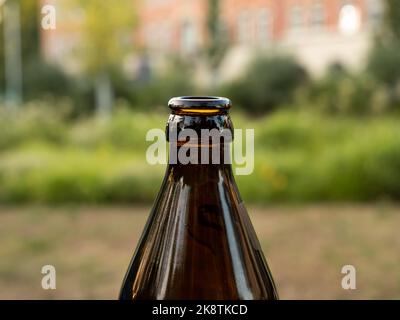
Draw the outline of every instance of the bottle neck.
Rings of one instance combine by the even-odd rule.
[[[227,164],[217,164],[199,165],[189,164],[185,165],[179,164],[169,164],[167,168],[167,172],[175,178],[190,178],[191,181],[199,181],[204,179],[209,180],[218,180],[221,178],[225,179],[232,176],[233,178],[233,173],[231,165]]]
[[[206,114],[198,114],[198,115],[173,112],[170,116],[167,124],[166,133],[169,144],[169,164],[173,166],[187,166],[191,169],[197,170],[201,167],[207,167],[207,170],[223,169],[231,167],[231,154],[230,145],[233,140],[233,126],[229,116],[226,111],[222,111],[212,115]]]
[[[224,168],[231,167],[231,152],[229,143],[203,144],[196,142],[189,142],[182,143],[170,142],[169,147],[169,165],[184,166],[191,165],[191,168],[196,169],[196,166],[209,167],[210,169],[219,167]]]

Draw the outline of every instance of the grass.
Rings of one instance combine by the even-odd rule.
[[[302,207],[292,206],[250,207],[251,217],[275,279],[282,299],[355,299],[400,298],[400,235],[397,228],[400,223],[400,208],[384,204],[368,206],[360,205],[341,205],[327,206],[313,205]],[[0,299],[113,299],[117,297],[122,279],[149,212],[148,207],[111,207],[66,206],[58,208],[44,207],[0,207]],[[357,290],[344,291],[341,287],[341,267],[347,264],[353,264],[357,270]],[[41,290],[41,267],[47,264],[55,265],[57,272],[57,290]]]

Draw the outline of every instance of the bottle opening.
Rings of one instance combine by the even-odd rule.
[[[225,112],[231,108],[231,101],[228,99],[223,97],[209,96],[183,96],[181,97],[175,97],[169,100],[168,106],[175,112],[180,113],[205,114],[213,114],[218,113]]]

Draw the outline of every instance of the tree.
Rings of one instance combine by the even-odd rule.
[[[400,96],[399,92],[400,86],[400,6],[400,0],[385,0],[384,17],[383,22],[376,35],[373,48],[370,53],[367,66],[367,70],[372,74],[375,79],[387,87],[389,100],[391,105],[397,105],[400,101]]]
[[[101,114],[110,114],[113,103],[113,88],[111,80],[111,73],[121,68],[121,63],[128,52],[132,51],[132,45],[135,17],[134,2],[130,0],[107,1],[89,0],[75,0],[75,5],[79,5],[84,11],[84,18],[82,22],[83,45],[81,49],[80,54],[85,70],[94,84],[95,92],[96,110]]]
[[[400,42],[400,0],[385,0],[385,7],[384,16],[383,31],[384,35],[393,39],[396,41]]]
[[[28,1],[20,1],[21,7],[21,23],[22,51],[23,61],[31,59],[40,55],[40,36],[39,25],[40,27],[39,18],[39,7],[40,3],[39,0],[32,0]]]
[[[226,51],[227,46],[227,42],[224,33],[224,29],[222,23],[220,19],[220,0],[208,0],[207,28],[208,34],[207,59],[211,70],[212,76],[211,78],[214,82],[217,78],[217,74],[216,70],[222,59]]]
[[[4,23],[6,19],[5,14],[5,6],[10,5],[12,1],[17,5],[15,10],[18,10],[19,20],[14,22],[18,24],[18,36],[21,41],[20,53],[17,54],[21,57],[20,65],[24,69],[20,70],[25,72],[25,68],[28,62],[39,56],[39,39],[38,16],[39,0],[22,1],[16,0],[0,0],[0,97],[5,87],[5,41],[4,36],[5,32],[4,27],[5,29]]]
[[[240,78],[227,85],[223,92],[232,99],[238,105],[255,114],[260,114],[270,112],[283,105],[292,101],[296,90],[308,81],[308,76],[305,70],[292,57],[286,56],[259,56],[254,59],[245,72]]]

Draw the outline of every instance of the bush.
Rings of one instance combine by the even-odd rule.
[[[13,139],[14,144],[0,137],[2,148],[0,155],[0,203],[28,203],[32,202],[61,204],[70,202],[83,203],[123,203],[152,202],[155,198],[163,177],[165,166],[151,166],[146,164],[145,153],[149,143],[145,141],[145,134],[149,128],[163,128],[167,115],[152,114],[124,111],[119,112],[106,123],[92,119],[69,122],[43,114],[36,110],[35,116],[26,114],[28,121],[15,113],[6,113],[7,118],[0,117],[8,138]],[[241,128],[250,127],[255,129],[255,170],[250,176],[236,176],[243,200],[255,203],[327,201],[377,201],[383,199],[400,201],[400,128],[396,117],[364,117],[361,121],[355,118],[337,116],[328,118],[325,114],[283,111],[256,120],[234,115],[234,123]]]
[[[232,99],[235,104],[241,106],[245,111],[254,112],[259,114],[269,112],[275,109],[280,105],[288,103],[293,99],[295,91],[306,81],[307,75],[305,71],[296,61],[289,57],[258,57],[250,64],[246,72],[241,78],[225,86],[222,90],[224,94]]]
[[[396,124],[396,119],[381,118],[373,119],[365,119],[359,123],[355,119],[331,118],[324,116],[311,116],[305,117],[301,114],[277,114],[259,123],[256,129],[256,157],[255,172],[250,176],[241,176],[237,177],[243,198],[248,201],[264,203],[280,201],[288,202],[329,201],[359,201],[400,200],[400,172],[399,168],[400,164],[400,130]],[[268,126],[274,129],[262,129]],[[293,129],[293,123],[297,123]]]
[[[162,168],[152,168],[144,163],[145,159],[139,157],[134,153],[120,152],[116,154],[109,150],[84,152],[86,151],[68,148],[60,150],[45,149],[33,151],[14,152],[2,157],[0,163],[0,203],[30,203],[53,204],[78,203],[122,203],[149,202],[153,201],[162,180]]]
[[[0,150],[13,149],[17,148],[23,145],[37,141],[57,145],[64,144],[67,140],[67,124],[64,117],[64,112],[68,112],[68,106],[60,104],[58,110],[47,105],[43,105],[38,108],[36,104],[26,104],[22,109],[10,111],[0,107],[0,127],[3,128],[0,138]]]
[[[59,67],[46,63],[40,58],[33,57],[29,60],[24,68],[23,86],[24,90],[24,99],[29,101],[41,98],[45,96],[62,97],[66,97],[71,95],[72,85],[69,78]]]
[[[390,87],[395,87],[399,83],[400,79],[400,43],[396,41],[389,43],[384,43],[381,41],[376,41],[375,45],[370,53],[368,60],[367,66],[367,70],[379,81]]]
[[[313,144],[314,139],[317,137],[315,130],[315,117],[313,117],[308,114],[294,114],[291,112],[280,112],[270,118],[268,117],[262,121],[260,126],[256,131],[256,150],[263,149],[272,150],[277,149],[300,148],[305,148]]]
[[[400,53],[400,43],[397,39],[388,43],[381,41],[375,41],[375,45],[370,54],[367,65],[367,70],[374,78],[378,83],[384,85],[387,90],[389,99],[389,106],[393,109],[400,105]]]
[[[388,101],[387,90],[368,73],[362,73],[354,75],[349,73],[344,69],[335,67],[330,69],[326,75],[321,79],[314,80],[310,86],[306,88],[305,101],[303,104],[308,104],[312,107],[329,114],[367,115],[386,112],[388,109]]]
[[[160,102],[164,107],[172,96],[195,95],[195,91],[196,89],[190,71],[190,66],[180,61],[175,61],[167,67],[165,71],[153,75],[149,81],[144,83],[137,83],[135,89],[134,89],[137,94],[136,98],[136,102],[139,106],[147,109],[150,107],[159,106]]]

